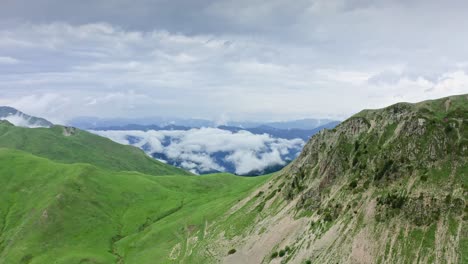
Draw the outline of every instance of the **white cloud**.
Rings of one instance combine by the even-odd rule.
[[[261,171],[270,166],[279,165],[285,165],[285,161],[281,157],[280,153],[278,149],[274,149],[270,152],[264,153],[259,155],[254,151],[243,150],[237,151],[226,157],[226,160],[231,162],[236,165],[236,174],[246,174],[252,171]]]
[[[69,107],[75,107],[71,104],[72,100],[67,97],[63,97],[59,94],[53,93],[46,93],[41,95],[33,94],[20,97],[12,99],[7,98],[3,98],[3,100],[0,100],[0,104],[14,107],[19,110],[27,114],[40,117],[48,117],[49,120],[54,123],[64,123],[64,118],[61,113]]]
[[[144,149],[148,154],[152,154],[156,153],[163,154],[171,161],[179,160],[178,165],[188,170],[195,170],[199,172],[216,171],[226,171],[229,164],[235,167],[236,174],[245,174],[255,170],[261,171],[271,166],[278,165],[284,165],[286,156],[293,156],[301,150],[305,142],[300,139],[289,140],[285,139],[273,138],[266,134],[260,135],[256,135],[246,131],[240,131],[236,133],[216,128],[202,128],[185,131],[176,130],[148,131],[92,131],[92,132],[109,138],[121,144],[131,144]],[[222,162],[216,159],[222,159]]]
[[[393,103],[402,101],[409,102],[415,102],[442,97],[450,95],[462,94],[467,93],[468,81],[468,73],[462,71],[446,72],[434,80],[430,80],[421,76],[413,78],[403,74],[395,76],[393,82],[378,82],[380,83],[370,85],[375,91],[369,95],[371,99],[369,102],[368,108],[375,108],[385,106]],[[382,91],[386,91],[393,96],[382,95]]]
[[[16,126],[34,128],[43,127],[43,125],[36,123],[31,120],[31,118],[27,118],[23,115],[19,114],[14,114],[4,117],[0,117],[0,120],[5,120]]]

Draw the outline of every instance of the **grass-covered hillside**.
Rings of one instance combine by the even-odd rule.
[[[166,175],[183,174],[190,175],[186,171],[167,165],[148,156],[142,151],[135,147],[121,145],[110,140],[79,129],[69,127],[57,126],[53,126],[50,128],[31,128],[17,127],[12,125],[6,121],[0,121],[0,147],[16,149],[25,151],[29,153],[63,163],[88,163],[103,168],[116,171],[137,171],[143,173],[154,175]]]
[[[156,263],[187,262],[187,258],[198,241],[203,241],[205,235],[211,231],[214,220],[223,215],[234,205],[260,184],[266,181],[268,177],[245,178],[224,174],[212,175],[200,177],[168,176],[156,177],[135,172],[116,172],[85,164],[61,164],[20,151],[2,148],[0,154],[0,264],[25,263],[61,263],[65,264],[80,263]]]

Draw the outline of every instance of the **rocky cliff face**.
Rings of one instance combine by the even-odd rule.
[[[468,233],[466,228],[468,169],[468,94],[415,104],[401,103],[380,110],[365,110],[345,121],[333,130],[325,130],[311,138],[298,158],[274,177],[253,196],[248,198],[225,221],[243,222],[240,236],[228,237],[224,234],[212,237],[220,244],[213,259],[231,263],[466,263],[468,259]],[[222,254],[229,248],[236,248],[236,253],[226,256]]]
[[[290,199],[296,196],[306,196],[311,192],[321,192],[341,181],[348,181],[353,186],[369,185],[384,186],[410,175],[419,174],[425,175],[431,169],[435,169],[445,164],[450,164],[450,168],[457,168],[460,162],[466,162],[463,158],[467,156],[467,138],[466,123],[467,113],[463,106],[445,110],[445,114],[440,112],[438,108],[430,108],[430,102],[413,105],[403,103],[394,105],[379,111],[364,111],[350,118],[334,130],[325,130],[308,142],[300,156],[290,167],[283,171],[279,177],[285,177],[290,182],[284,190],[285,197]],[[446,105],[443,100],[434,104]],[[468,102],[464,96],[455,100],[464,100]],[[451,102],[450,98],[445,102]],[[312,183],[318,180],[318,184]]]

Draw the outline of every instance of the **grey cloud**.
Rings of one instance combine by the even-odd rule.
[[[363,108],[380,107],[398,100],[416,101],[456,93],[468,93],[466,81],[468,35],[464,34],[468,7],[465,1],[346,1],[342,0],[256,1],[111,1],[69,1],[47,0],[29,1],[20,0],[3,2],[0,11],[0,103],[13,105],[25,111],[54,120],[66,120],[79,115],[116,116],[131,117],[161,115],[238,119],[285,119],[309,117],[326,117],[343,118]]]
[[[9,65],[21,63],[20,62],[19,60],[12,57],[1,57],[0,55],[0,64],[5,64]]]
[[[105,21],[132,29],[151,29],[157,27],[162,27],[177,31],[199,24],[199,29],[210,25],[197,19],[201,11],[210,1],[203,1],[181,0],[177,1],[155,0],[132,1],[124,0],[119,0],[107,1],[101,0],[95,1],[91,0],[77,1],[47,0],[30,1],[24,0],[4,1],[0,10],[0,16],[11,21],[32,21],[36,23],[46,23],[58,21],[67,21],[75,25],[100,22]]]
[[[394,85],[398,83],[402,78],[403,77],[401,73],[399,73],[392,71],[385,71],[374,75],[368,79],[368,83],[376,85],[383,84],[387,84]]]

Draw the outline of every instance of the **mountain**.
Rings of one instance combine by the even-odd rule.
[[[294,129],[307,130],[311,130],[328,125],[335,124],[335,126],[339,123],[338,121],[329,119],[312,119],[303,119],[286,121],[274,122],[260,123],[262,122],[229,122],[229,126],[235,126],[245,128],[253,128],[263,126],[265,126],[277,129],[286,130]]]
[[[0,124],[0,147],[22,150],[55,161],[65,163],[86,163],[101,167],[105,169],[121,171],[137,171],[143,173],[154,175],[191,174],[183,170],[175,168],[153,159],[136,147],[120,145],[106,138],[101,137],[91,133],[71,127],[58,126],[53,126],[49,128],[33,128],[17,127],[5,121]]]
[[[125,125],[119,126],[97,127],[91,130],[104,131],[110,130],[115,131],[126,131],[137,130],[142,131],[157,130],[155,131],[164,130],[179,130],[186,131],[192,129],[192,127],[173,125],[162,126],[154,125],[148,125],[133,124],[129,124]]]
[[[82,157],[98,152],[103,155],[124,147],[117,144],[113,149],[101,150],[102,145],[78,138],[81,154],[59,163],[56,148],[38,150],[34,145],[57,144],[68,146],[60,136],[52,136],[50,141],[42,143],[44,136],[32,136],[38,131],[54,131],[63,135],[64,127],[30,129],[14,127],[5,120],[1,125],[2,131],[15,128],[2,134],[21,134],[15,138],[19,143],[10,148],[0,148],[0,264],[19,263],[41,264],[108,263],[142,264],[153,263],[468,263],[467,219],[468,151],[468,94],[413,104],[401,103],[377,110],[365,110],[346,120],[332,130],[323,130],[309,140],[300,155],[280,172],[260,177],[242,177],[225,174],[184,176],[176,168],[173,175],[155,177],[141,172],[143,169],[121,171],[111,159],[86,165]],[[73,163],[75,157],[81,163]]]
[[[6,106],[0,106],[0,120],[6,120],[13,124],[17,126],[28,127],[51,127],[53,124],[45,119],[32,116],[25,114],[18,110],[14,108]]]
[[[162,127],[174,125],[179,126],[194,128],[207,127],[216,127],[215,122],[207,120],[190,118],[186,119],[179,118],[157,117],[129,118],[108,118],[86,117],[76,117],[68,122],[70,126],[72,126],[83,129],[97,130],[98,128],[115,127],[119,127],[131,125],[144,126],[155,126]]]
[[[179,127],[193,128],[212,127],[226,126],[229,127],[236,127],[246,129],[255,128],[264,126],[281,130],[299,129],[300,130],[311,130],[326,126],[336,126],[339,122],[335,120],[327,119],[306,119],[276,122],[260,122],[238,121],[229,121],[221,125],[214,121],[207,120],[203,119],[189,118],[152,117],[138,118],[108,118],[86,117],[77,117],[68,122],[70,126],[72,126],[83,129],[96,130],[134,130],[131,128],[138,128],[135,130],[142,130],[146,127],[156,127],[160,129],[166,127],[174,126]],[[123,129],[118,129],[120,127]]]
[[[468,263],[467,197],[468,173],[468,94],[413,104],[399,103],[380,110],[365,110],[351,117],[332,130],[323,130],[309,140],[299,157],[274,176],[253,195],[245,197],[224,221],[213,225],[213,229],[222,231],[205,238],[198,251],[194,249],[193,259],[204,259],[208,262],[245,263]],[[225,226],[231,226],[237,231],[223,230]],[[211,246],[210,255],[201,248]]]

